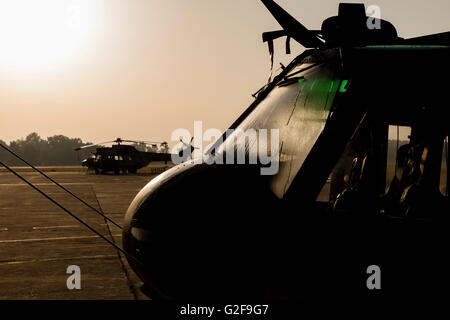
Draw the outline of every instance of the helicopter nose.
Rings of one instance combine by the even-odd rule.
[[[263,269],[255,266],[263,255],[257,253],[264,247],[261,243],[261,226],[262,216],[257,207],[256,192],[255,179],[243,176],[244,170],[222,166],[195,165],[189,162],[171,169],[151,181],[135,198],[126,213],[123,234],[123,248],[141,263],[128,259],[131,265],[142,281],[163,297],[204,297],[213,292],[224,295],[231,290],[236,298],[237,288],[241,287],[239,292],[243,294],[249,290],[257,290],[257,273]]]

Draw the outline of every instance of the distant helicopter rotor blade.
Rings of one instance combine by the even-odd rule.
[[[292,38],[298,42],[306,48],[322,48],[324,44],[317,35],[317,34],[309,30],[298,21],[294,18],[276,3],[272,0],[260,0],[262,2],[285,31],[287,36]]]
[[[147,144],[161,144],[165,142],[157,141],[141,141]]]
[[[138,143],[146,143],[142,141],[132,140],[127,140],[123,139],[125,140],[121,140],[121,142],[125,142]]]
[[[139,143],[148,145],[155,144],[160,144],[164,142],[161,142],[156,141],[138,140],[122,140],[120,141],[124,142]]]
[[[75,148],[74,151],[78,151],[84,149],[92,147],[97,146],[97,144],[91,144],[89,145],[83,146]]]
[[[148,145],[151,146],[157,145],[160,144],[166,143],[168,142],[149,141],[145,141],[131,140],[118,138],[115,140],[102,142],[79,147],[75,148],[74,151],[80,151],[80,150],[89,148],[93,147],[98,146],[109,143],[115,143],[119,144],[125,142],[135,143]],[[184,143],[186,145],[182,140],[180,138],[180,141]]]
[[[108,143],[112,143],[116,141],[105,141],[107,142],[102,142],[94,144],[92,144],[88,145],[75,148],[74,151],[77,151],[88,148],[101,145]]]
[[[189,146],[189,144],[185,143],[181,138],[179,139],[181,143],[185,146]]]

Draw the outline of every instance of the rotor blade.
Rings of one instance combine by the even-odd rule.
[[[161,144],[164,142],[158,141],[141,141],[148,144]]]
[[[75,148],[74,151],[78,151],[83,149],[93,147],[98,145],[94,144],[90,144],[92,145],[88,145]]]
[[[302,45],[307,48],[320,48],[324,46],[324,43],[319,39],[315,33],[310,31],[288,13],[276,3],[272,0],[260,0],[266,7],[277,21],[283,28],[286,32],[287,36],[289,36],[294,39]]]
[[[418,45],[450,45],[450,31],[446,32],[428,35],[417,37],[405,39],[403,43],[407,44]]]
[[[147,141],[139,140],[141,141],[135,140],[122,140],[120,141],[125,142],[140,143],[148,145],[153,144],[160,144],[163,142],[153,141]]]
[[[108,143],[116,142],[114,141],[107,141],[105,142],[104,142],[93,144],[88,145],[75,148],[75,149],[73,150],[78,151],[82,149],[88,148],[101,145]]]
[[[189,146],[189,144],[185,143],[181,138],[179,139],[182,144],[186,146]]]

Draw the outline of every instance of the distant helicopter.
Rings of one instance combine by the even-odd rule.
[[[82,161],[82,166],[86,166],[90,170],[94,170],[96,174],[112,171],[116,174],[123,173],[136,173],[138,169],[146,166],[153,161],[163,161],[167,163],[171,161],[171,154],[167,151],[169,150],[167,142],[159,142],[162,152],[158,151],[157,142],[126,140],[118,138],[116,140],[99,143],[76,148],[75,151],[79,151],[83,149],[94,147],[109,143],[116,143],[109,147],[97,147],[96,152],[92,154],[92,156]],[[139,146],[144,146],[146,150],[152,150],[150,151],[139,151],[134,145],[124,145],[123,142],[133,143]]]

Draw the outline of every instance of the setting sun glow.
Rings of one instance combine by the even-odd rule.
[[[62,66],[73,63],[82,56],[86,48],[86,43],[89,39],[89,25],[92,18],[93,10],[90,0],[69,1],[65,0],[0,0],[0,68],[5,71],[16,72],[30,72],[49,71],[58,69]]]

